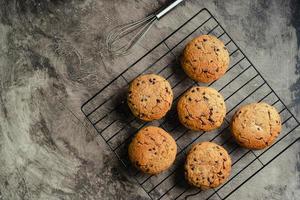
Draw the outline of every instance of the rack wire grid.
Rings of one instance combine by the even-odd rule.
[[[130,66],[81,106],[81,110],[93,126],[106,142],[110,148],[151,199],[225,199],[239,188],[298,140],[296,128],[299,126],[299,122],[282,101],[246,56],[212,14],[206,9],[202,9]],[[229,127],[229,121],[238,107],[248,103],[262,101],[268,103],[276,107],[281,116],[283,129],[276,141],[267,149],[255,151],[245,149],[238,146],[231,137]],[[220,79],[209,84],[197,83],[187,77],[180,67],[178,60],[185,45],[194,37],[203,34],[209,34],[214,35],[223,41],[230,53],[230,66],[226,74]],[[149,175],[141,173],[131,166],[127,156],[127,148],[130,141],[137,131],[148,125],[160,126],[172,135],[177,142],[178,150],[174,165],[168,170],[158,175]],[[232,159],[232,172],[227,182],[215,189],[202,191],[187,184],[184,178],[183,166],[186,154],[193,143],[197,143],[203,141],[211,141],[221,145],[228,151]],[[180,96],[189,88],[196,85],[209,86],[221,92],[224,97],[228,111],[222,127],[212,132],[199,132],[191,131],[182,126],[177,119],[176,104]],[[172,86],[174,94],[174,104],[165,118],[152,122],[143,122],[133,116],[126,104],[126,93],[129,83],[137,76],[146,73],[156,73],[166,78]]]

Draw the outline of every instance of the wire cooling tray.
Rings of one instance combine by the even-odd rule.
[[[225,199],[234,192],[299,139],[295,130],[299,126],[299,122],[288,109],[254,66],[215,18],[207,9],[203,9],[183,24],[148,52],[131,65],[81,106],[81,110],[97,131],[103,138],[118,158],[149,196],[152,199]],[[236,109],[243,104],[262,101],[266,102],[276,107],[282,118],[283,130],[274,144],[267,149],[256,151],[248,150],[240,147],[232,140],[229,129],[229,122]],[[187,77],[180,67],[178,59],[186,43],[199,34],[210,34],[214,35],[223,41],[230,52],[231,64],[227,72],[221,79],[209,84],[196,83]],[[141,173],[131,166],[127,156],[127,147],[132,137],[139,129],[150,124],[162,127],[174,137],[177,143],[178,149],[176,160],[173,166],[168,170],[156,176]],[[201,191],[188,185],[184,179],[183,165],[185,157],[191,145],[201,141],[212,141],[221,145],[230,153],[232,160],[232,172],[228,182],[213,190]],[[224,96],[227,108],[227,114],[223,126],[214,132],[197,132],[191,131],[182,126],[177,119],[176,104],[179,98],[186,90],[195,85],[210,86],[218,90]],[[126,93],[129,83],[137,76],[145,73],[154,73],[162,75],[170,82],[174,93],[174,102],[172,108],[164,119],[152,122],[143,122],[134,117],[129,110],[126,103]]]

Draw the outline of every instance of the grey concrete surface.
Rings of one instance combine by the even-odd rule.
[[[131,54],[125,57],[113,58],[105,50],[104,41],[105,35],[113,26],[143,17],[166,4],[167,0],[157,1],[144,0],[140,1],[118,0],[0,0],[0,184],[0,200],[15,199],[149,199],[148,195],[139,186],[124,170],[119,162],[103,140],[90,125],[80,110],[82,104],[137,59],[203,7],[207,7],[226,29],[295,116],[300,120],[300,0],[262,0],[222,1],[186,0],[184,4],[155,24],[146,37],[133,49]],[[228,199],[299,199],[300,181],[300,150],[298,141],[273,161],[274,156],[300,136],[299,129],[294,129],[291,134],[283,138],[272,151],[262,152],[248,152],[239,165],[242,169],[252,159],[262,154],[260,162],[255,161],[234,181],[230,182],[213,195],[213,191],[199,193],[193,189],[188,190],[187,194],[198,194],[187,199],[197,199],[211,196],[210,199],[219,199],[227,196],[230,191],[250,176],[252,172],[267,164],[261,171],[231,195]],[[165,45],[149,59],[153,59],[166,49]],[[292,129],[297,122],[291,121],[286,127]],[[126,75],[129,79],[135,76],[133,72]],[[165,43],[169,46],[173,44],[171,40]],[[245,151],[240,150],[235,153],[239,155]],[[211,138],[209,134],[202,138]],[[235,167],[234,175],[239,168]],[[231,144],[226,148],[234,148]],[[182,145],[186,140],[180,140]],[[172,196],[166,195],[166,199]]]

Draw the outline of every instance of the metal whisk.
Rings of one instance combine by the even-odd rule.
[[[106,43],[108,50],[111,54],[115,56],[118,55],[123,55],[127,54],[130,49],[144,36],[155,22],[155,21],[160,19],[161,18],[183,1],[184,0],[176,0],[164,9],[156,13],[152,14],[145,18],[137,21],[118,26],[112,29],[109,33],[106,39]],[[130,40],[122,43],[122,39],[127,36],[132,33],[132,36]]]

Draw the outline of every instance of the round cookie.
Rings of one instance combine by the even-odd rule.
[[[133,80],[130,85],[129,88],[127,99],[128,104],[130,109],[135,116],[145,121],[150,121],[162,118],[170,110],[173,99],[173,93],[170,85],[168,81],[162,77],[158,75],[152,74],[145,74],[147,75],[142,75]]]
[[[135,167],[144,172],[150,174],[157,174],[169,168],[175,160],[177,151],[177,146],[175,141],[172,136],[162,129],[158,127],[149,126],[140,130],[133,139],[129,146],[128,152],[129,158]]]
[[[266,103],[250,103],[252,104],[245,105],[238,109],[234,115],[232,119],[231,126],[231,131],[237,143],[246,148],[253,149],[262,149],[272,144],[277,137],[280,133],[281,129],[281,119],[279,114],[275,108],[271,106]]]
[[[181,62],[182,67],[187,75],[192,79],[196,81],[208,83],[218,79],[225,74],[228,68],[229,64],[229,60],[230,60],[228,51],[225,46],[223,42],[214,36],[210,35],[202,35],[195,38],[187,44],[184,50],[182,55]]]
[[[178,116],[181,123],[188,128],[194,130],[198,130],[209,131],[220,127],[223,122],[224,118],[226,114],[226,106],[224,100],[222,96],[219,92],[212,88],[206,87],[193,87],[186,92],[180,99],[177,106]]]
[[[187,180],[190,184],[203,189],[215,188],[222,184],[229,177],[231,169],[231,159],[226,150],[222,147],[214,143],[210,142],[203,142],[197,144],[192,147],[187,156],[185,166],[185,176]]]

